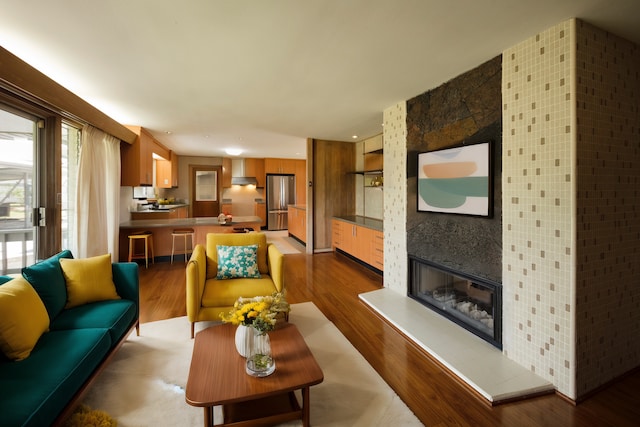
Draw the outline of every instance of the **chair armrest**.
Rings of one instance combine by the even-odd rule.
[[[284,292],[284,270],[283,266],[284,256],[275,245],[269,243],[268,248],[268,260],[269,272],[272,279],[278,292]]]
[[[204,245],[197,244],[194,249],[186,268],[186,310],[189,321],[193,322],[197,321],[197,317],[200,309],[206,278],[207,259]]]
[[[134,302],[136,306],[136,319],[139,318],[140,305],[139,302],[139,268],[137,263],[131,262],[120,262],[112,264],[112,270],[113,280],[117,292],[120,297]]]

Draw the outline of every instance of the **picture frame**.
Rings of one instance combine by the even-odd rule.
[[[478,143],[431,151],[418,154],[417,195],[417,208],[419,212],[432,212],[458,214],[485,217],[491,217],[493,213],[492,187],[493,177],[492,169],[493,141]]]

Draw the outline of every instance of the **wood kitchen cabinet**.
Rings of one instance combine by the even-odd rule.
[[[179,156],[173,151],[172,150],[170,154],[171,164],[171,184],[172,188],[178,188],[179,186]]]
[[[232,172],[232,160],[226,157],[222,159],[222,184],[223,188],[230,188],[231,186]]]
[[[290,205],[288,208],[288,231],[289,235],[295,237],[301,242],[306,243],[306,208],[299,206]]]
[[[158,184],[154,182],[153,169],[153,154],[155,153],[170,164],[171,151],[157,142],[147,130],[139,126],[127,126],[132,132],[136,133],[137,137],[133,144],[121,143],[121,186],[153,186]]]
[[[155,160],[156,164],[156,187],[163,188],[178,188],[178,164],[179,160],[177,155],[171,150],[170,159],[172,160]]]
[[[121,143],[121,186],[153,186],[153,163],[152,154],[153,138],[147,131],[140,127],[127,127],[138,135],[133,144]]]
[[[260,217],[261,221],[261,227],[266,227],[267,223],[266,204],[267,203],[255,203],[254,210],[254,215]]]
[[[245,176],[255,177],[257,181],[256,187],[263,188],[265,187],[266,180],[265,173],[265,159],[251,158],[245,158]]]
[[[296,174],[296,159],[268,158],[264,159],[265,169],[265,174]]]
[[[332,227],[332,248],[342,251],[380,271],[384,270],[384,239],[382,231],[350,222],[334,218],[331,223]]]

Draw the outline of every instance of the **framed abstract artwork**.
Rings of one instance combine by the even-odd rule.
[[[478,144],[468,145],[428,152],[418,154],[418,166],[417,205],[418,211],[448,213],[488,217],[492,216],[492,142],[483,142]]]

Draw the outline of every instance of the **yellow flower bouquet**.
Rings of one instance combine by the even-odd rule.
[[[229,313],[220,315],[222,321],[236,325],[252,326],[261,334],[274,330],[277,320],[277,316],[282,313],[286,315],[291,308],[285,299],[283,293],[275,293],[270,296],[262,296],[251,298],[240,298],[234,303],[234,307]]]

